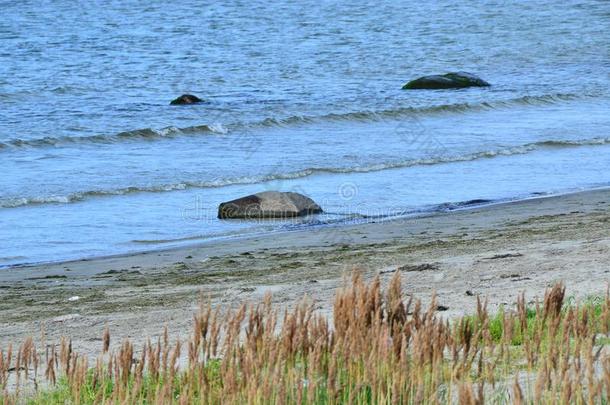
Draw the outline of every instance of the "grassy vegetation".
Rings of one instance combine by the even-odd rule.
[[[543,301],[528,307],[522,294],[514,311],[502,309],[491,317],[484,302],[479,300],[476,313],[451,322],[437,316],[435,301],[427,309],[411,298],[405,302],[398,273],[384,292],[377,278],[367,285],[358,274],[336,294],[332,320],[317,313],[306,299],[289,312],[280,313],[272,306],[270,296],[256,306],[242,306],[226,315],[208,305],[203,305],[194,317],[193,331],[188,341],[171,343],[167,329],[156,342],[149,342],[137,351],[129,341],[124,341],[118,350],[110,350],[110,333],[105,331],[101,352],[95,364],[74,352],[68,340],[41,354],[30,338],[17,348],[0,351],[0,373],[1,403],[25,402],[35,404],[73,403],[144,404],[239,403],[352,404],[487,403],[605,403],[610,391],[610,357],[604,350],[610,325],[610,296],[578,304],[565,299],[565,288],[558,284],[546,292]]]

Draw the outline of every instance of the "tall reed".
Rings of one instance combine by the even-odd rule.
[[[260,304],[241,306],[221,315],[218,309],[203,303],[193,319],[193,331],[184,342],[171,340],[167,328],[156,341],[149,341],[137,350],[128,339],[112,350],[110,330],[104,330],[99,356],[94,364],[73,350],[69,339],[43,353],[37,350],[32,339],[0,351],[0,373],[1,403],[8,404],[19,402],[43,403],[164,404],[218,403],[279,404],[389,404],[450,403],[471,404],[494,403],[605,403],[610,391],[610,357],[603,349],[604,337],[610,329],[610,294],[600,301],[566,306],[564,285],[558,284],[546,291],[543,301],[529,307],[521,294],[513,311],[502,310],[491,316],[486,302],[478,299],[476,313],[451,321],[438,316],[435,298],[426,309],[419,300],[405,299],[399,274],[395,275],[384,291],[378,277],[367,284],[357,272],[335,295],[332,321],[315,312],[313,304],[305,298],[291,310],[277,311],[268,295]]]

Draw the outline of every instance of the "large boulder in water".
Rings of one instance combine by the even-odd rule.
[[[184,94],[171,101],[170,105],[183,105],[199,103],[203,102],[203,100],[194,95],[190,94]]]
[[[218,210],[218,218],[223,219],[250,219],[273,218],[289,218],[311,214],[322,213],[322,208],[311,199],[298,193],[290,192],[266,191],[234,200],[221,203]]]
[[[447,89],[473,87],[486,87],[491,85],[484,80],[470,73],[464,72],[453,72],[442,75],[438,75],[424,76],[409,82],[403,86],[403,89]]]

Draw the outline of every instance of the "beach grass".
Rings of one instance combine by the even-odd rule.
[[[451,403],[470,404],[493,403],[606,403],[610,390],[610,356],[605,348],[610,328],[610,296],[592,298],[579,303],[565,296],[565,287],[559,283],[546,290],[543,301],[527,303],[523,294],[511,309],[504,307],[494,314],[489,313],[485,300],[477,299],[476,313],[449,321],[440,316],[434,298],[426,308],[415,298],[405,296],[398,272],[384,290],[378,277],[368,283],[356,272],[335,295],[332,319],[316,312],[314,304],[305,298],[292,309],[279,312],[269,295],[257,305],[245,305],[223,313],[203,301],[193,320],[193,328],[188,339],[173,339],[167,328],[158,339],[137,348],[127,339],[112,351],[110,330],[104,331],[98,359],[93,362],[73,351],[69,339],[40,352],[31,338],[19,345],[0,350],[0,387],[3,392],[0,403],[55,404],[59,403],[156,404],[226,403],[275,404],[432,404]]]

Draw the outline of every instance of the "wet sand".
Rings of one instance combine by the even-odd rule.
[[[326,227],[237,240],[217,241],[185,248],[114,257],[4,269],[0,273],[0,347],[19,342],[30,335],[48,342],[58,342],[61,336],[71,337],[76,351],[94,356],[100,350],[103,328],[110,326],[114,344],[127,337],[137,344],[159,335],[166,324],[175,336],[189,334],[193,314],[201,296],[209,297],[213,304],[224,310],[246,302],[257,302],[269,291],[278,305],[289,306],[305,295],[310,296],[321,311],[330,312],[335,291],[347,274],[357,268],[369,279],[379,274],[384,283],[398,271],[402,277],[406,292],[428,302],[435,291],[438,303],[448,308],[443,314],[451,317],[474,311],[477,295],[489,299],[489,308],[493,311],[500,305],[513,303],[520,292],[524,290],[529,301],[541,296],[546,287],[557,281],[565,281],[568,295],[578,299],[605,293],[610,275],[610,190],[605,189],[501,204],[416,218],[338,227]]]

